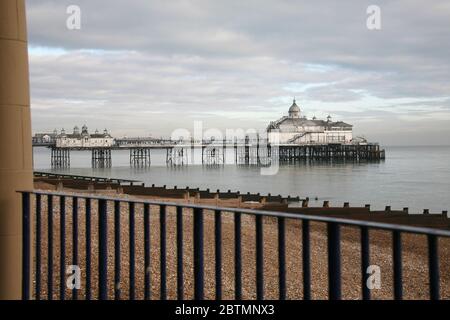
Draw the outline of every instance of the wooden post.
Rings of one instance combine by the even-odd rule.
[[[200,192],[197,192],[195,195],[195,202],[197,202],[197,204],[200,200]]]
[[[214,194],[215,205],[218,206],[220,197],[219,198],[219,193],[218,192]]]
[[[238,204],[238,208],[240,208],[242,204],[242,197],[240,194],[237,199],[238,199],[238,203],[237,206]]]

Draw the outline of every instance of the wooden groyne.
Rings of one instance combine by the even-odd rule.
[[[50,174],[36,173],[35,178],[35,183],[43,182],[47,189],[60,190],[73,190],[77,192],[125,194],[132,196],[160,199],[169,199],[169,201],[207,204],[215,206],[248,208],[295,213],[322,215],[368,221],[373,221],[406,225],[430,227],[445,229],[450,229],[450,221],[447,210],[440,213],[430,213],[429,209],[424,209],[422,214],[412,213],[406,207],[399,210],[393,210],[390,206],[386,206],[384,210],[371,210],[369,203],[363,207],[355,207],[346,202],[340,205],[332,204],[328,201],[324,201],[321,207],[311,207],[309,197],[288,196],[254,193],[245,193],[229,190],[225,191],[185,187],[183,188],[152,185],[148,186],[135,180],[113,179],[98,177],[74,176],[63,174]],[[293,208],[292,204],[298,204]]]

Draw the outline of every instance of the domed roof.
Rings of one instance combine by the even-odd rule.
[[[300,111],[301,113],[300,107],[296,104],[296,100],[294,99],[292,104],[289,109],[289,116],[292,117],[296,118],[300,117]]]
[[[290,108],[289,107],[289,112],[300,112],[300,109],[296,103],[296,100],[294,99],[292,104]]]

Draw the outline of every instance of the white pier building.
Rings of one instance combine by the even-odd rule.
[[[86,125],[82,127],[81,133],[76,125],[74,128],[72,134],[67,134],[63,128],[60,133],[56,136],[56,148],[81,148],[104,147],[112,147],[114,144],[114,139],[108,132],[106,128],[101,134],[96,130],[94,134],[90,134]]]
[[[301,115],[301,110],[294,99],[292,104],[289,109],[288,116],[284,116],[278,120],[271,122],[267,128],[269,143],[276,144],[324,144],[335,143],[346,144],[351,143],[353,139],[352,128],[354,126],[341,121],[333,122],[329,115],[326,120],[319,120],[314,117],[311,120]]]

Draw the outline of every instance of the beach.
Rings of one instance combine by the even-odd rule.
[[[427,241],[426,236],[403,234],[402,238],[403,285],[405,299],[429,299]],[[351,227],[341,227],[342,285],[342,299],[361,299],[360,234],[359,229]],[[129,253],[128,206],[122,202],[121,213],[121,282],[114,285],[114,217],[112,203],[108,203],[108,298],[113,298],[115,285],[121,289],[121,298],[125,299],[129,298]],[[287,219],[286,224],[286,275],[287,299],[303,299],[302,276],[301,220]],[[372,299],[393,299],[392,289],[393,275],[392,268],[392,234],[386,231],[374,230],[370,232],[370,264],[379,266],[381,271],[381,288],[371,290]],[[328,290],[327,245],[326,226],[322,223],[311,223],[310,235],[311,239],[311,287],[313,299],[326,299]],[[277,224],[275,218],[264,217],[263,221],[264,237],[264,288],[266,299],[278,299],[278,243]],[[255,220],[253,216],[243,215],[242,220],[242,273],[243,299],[256,299],[256,281]],[[223,256],[222,273],[223,299],[234,299],[234,233],[233,214],[224,212],[222,216],[222,246]],[[177,299],[176,215],[174,207],[167,207],[166,215],[167,275],[167,299]],[[150,235],[151,239],[149,272],[151,280],[151,299],[160,299],[160,237],[159,208],[151,205],[150,224]],[[214,228],[214,213],[204,210],[204,219],[205,299],[214,299],[215,283]],[[191,210],[185,209],[183,213],[183,237],[184,299],[193,299],[193,222]],[[144,247],[143,210],[142,205],[137,204],[135,212],[135,289],[136,299],[143,299],[145,269],[144,264]],[[98,226],[97,203],[93,200],[91,216],[92,248],[91,252],[92,286],[93,299],[97,296],[98,272]],[[85,217],[84,200],[79,199],[79,235],[78,242],[82,284],[78,298],[83,299],[86,287]],[[450,239],[439,239],[441,289],[441,298],[450,299],[450,273],[448,269],[448,263],[450,256]],[[59,203],[54,198],[53,228],[54,255],[53,259],[54,285],[54,298],[58,298],[59,290],[59,233]],[[46,283],[48,258],[47,253],[47,206],[45,196],[42,200],[41,270],[42,284]],[[72,264],[72,210],[71,201],[66,200],[66,265]],[[41,295],[46,298],[46,287],[41,286]],[[122,194],[120,198],[143,199]],[[173,201],[173,199],[159,199],[163,201]],[[70,291],[66,289],[66,295],[71,295]]]

